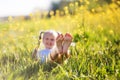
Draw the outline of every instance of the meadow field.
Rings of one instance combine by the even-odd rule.
[[[64,9],[64,17],[59,15],[63,14],[63,11],[58,10],[56,11],[56,15],[53,15],[53,11],[50,12],[51,17],[49,18],[45,18],[46,14],[44,14],[43,18],[39,18],[34,15],[30,14],[30,18],[29,20],[19,19],[14,19],[11,17],[9,17],[7,22],[0,22],[0,80],[120,80],[120,13],[120,9],[119,4],[120,6],[120,1],[118,1],[118,4],[114,3],[100,7],[94,8],[90,10],[89,11],[86,5],[82,6],[78,6],[78,3],[71,3],[67,6]],[[67,32],[71,33],[73,37],[73,41],[70,47],[71,55],[71,56],[68,60],[68,61],[62,64],[57,64],[57,66],[49,71],[48,68],[52,65],[48,64],[42,65],[38,62],[33,60],[31,57],[34,48],[36,47],[39,34],[40,31],[49,30],[47,29],[51,29],[62,32],[63,34]],[[73,8],[74,6],[74,10],[70,15],[69,11],[69,8]]]

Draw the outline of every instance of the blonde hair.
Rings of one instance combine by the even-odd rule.
[[[46,31],[45,31],[42,38],[44,38],[46,34],[52,34],[56,39],[58,35],[58,34],[59,33],[53,30],[48,30]]]

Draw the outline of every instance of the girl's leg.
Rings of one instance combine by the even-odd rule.
[[[66,33],[64,37],[63,46],[63,54],[65,54],[67,58],[71,55],[70,54],[68,50],[69,47],[72,41],[72,36],[68,33]]]
[[[58,50],[58,53],[62,53],[63,51],[63,47],[62,46],[63,40],[64,38],[62,34],[59,34],[56,40],[56,46]]]

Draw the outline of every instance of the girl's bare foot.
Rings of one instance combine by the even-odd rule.
[[[72,36],[68,33],[66,33],[64,37],[63,46],[63,54],[66,54],[68,51],[68,49],[72,41]]]
[[[64,39],[62,34],[59,34],[56,40],[56,45],[58,49],[58,52],[61,53],[62,53],[63,49],[62,45],[63,39]]]

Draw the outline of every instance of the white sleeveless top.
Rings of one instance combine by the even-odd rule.
[[[37,57],[40,61],[42,63],[47,62],[48,55],[50,54],[51,50],[49,49],[42,49],[44,50],[39,50],[37,53]]]

